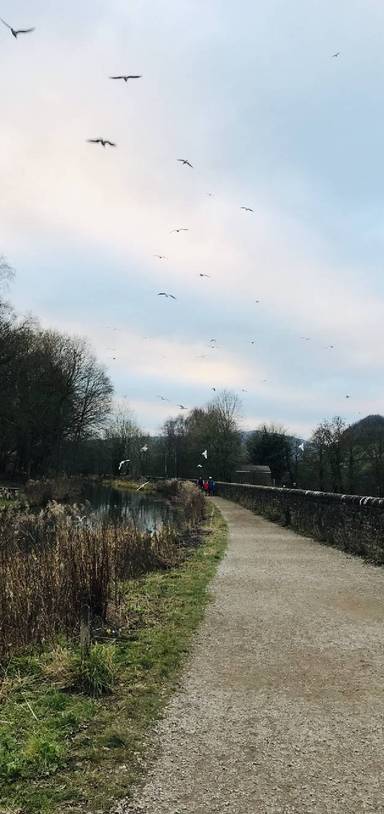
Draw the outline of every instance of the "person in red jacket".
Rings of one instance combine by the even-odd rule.
[[[203,489],[206,495],[207,494],[209,493],[209,485],[207,480],[205,479],[203,483]]]

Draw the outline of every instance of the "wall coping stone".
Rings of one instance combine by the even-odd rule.
[[[237,483],[216,481],[218,486],[231,487],[236,487],[243,490],[251,491],[271,495],[291,497],[297,496],[309,500],[314,499],[330,503],[336,503],[359,506],[363,508],[368,507],[384,510],[384,498],[380,498],[372,496],[348,495],[349,494],[332,493],[317,491],[259,485],[243,483]]]

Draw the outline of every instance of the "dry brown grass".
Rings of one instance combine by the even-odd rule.
[[[89,605],[93,617],[105,619],[108,605],[119,606],[121,586],[124,580],[152,570],[166,568],[175,564],[180,556],[176,533],[165,527],[158,535],[141,533],[126,525],[97,523],[93,518],[80,518],[76,507],[65,507],[52,502],[38,514],[5,510],[0,513],[0,661],[19,649],[31,644],[39,644],[51,641],[60,633],[71,635],[78,629],[82,604]]]

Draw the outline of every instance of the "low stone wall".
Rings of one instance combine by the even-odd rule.
[[[217,486],[217,495],[236,502],[258,514],[289,527],[299,532],[346,551],[363,556],[379,564],[384,564],[384,499],[379,498],[354,496],[292,489],[219,482]]]

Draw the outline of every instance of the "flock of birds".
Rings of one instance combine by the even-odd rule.
[[[31,34],[35,31],[35,27],[21,28],[15,28],[2,18],[0,17],[1,23],[9,30],[11,34],[16,40],[21,35]],[[107,138],[99,137],[86,139],[88,144],[99,145],[104,149],[109,148],[117,148],[117,143]],[[126,83],[142,79],[142,74],[118,74],[108,77],[113,81],[120,81]],[[187,167],[193,170],[194,166],[188,158],[178,158],[175,160],[184,167]],[[157,296],[176,301],[176,296],[172,293],[167,291],[159,291]],[[183,226],[171,229],[170,234],[177,234],[190,231],[188,227]],[[239,209],[245,213],[254,214],[254,210],[250,206],[242,205]],[[216,339],[211,339],[209,343],[210,350],[218,347]],[[167,256],[160,254],[155,254],[154,257],[160,261],[167,261]],[[128,458],[119,463],[119,471],[130,462]],[[180,410],[184,411],[190,409],[180,402],[177,406]],[[210,275],[205,273],[199,273],[199,278],[210,278]],[[311,337],[301,336],[301,340],[307,342],[311,341]],[[169,402],[168,398],[162,395],[157,396],[164,402]],[[331,55],[335,59],[340,57],[340,50]],[[335,346],[333,344],[326,346],[326,350],[334,350]],[[148,446],[144,445],[140,451],[144,453],[148,451]],[[207,450],[203,450],[202,455],[207,460]],[[255,345],[257,340],[251,340],[250,344]],[[207,358],[204,353],[197,358]],[[351,395],[346,393],[345,398],[350,399]],[[241,393],[247,393],[246,389],[242,388]],[[261,383],[267,383],[268,379],[263,379]],[[216,387],[212,387],[211,390],[216,393]],[[213,197],[213,193],[207,193],[209,197]],[[256,304],[260,304],[260,300],[255,300]],[[197,466],[201,468],[201,463]],[[113,360],[117,359],[114,355]]]

